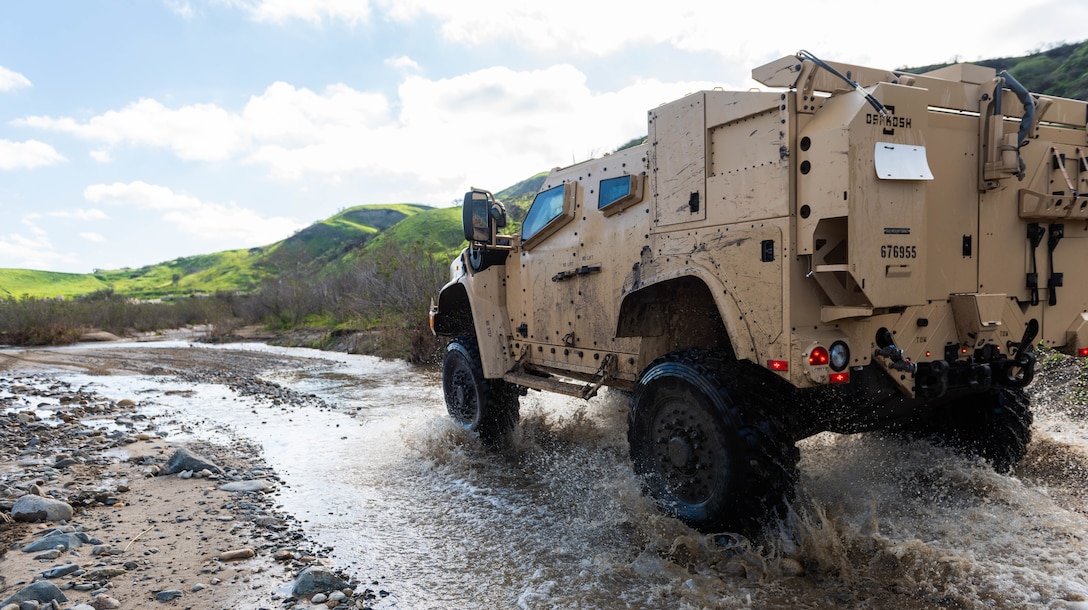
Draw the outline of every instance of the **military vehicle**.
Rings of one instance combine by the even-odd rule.
[[[516,234],[505,235],[506,211],[490,192],[476,188],[464,196],[465,249],[430,314],[434,332],[451,338],[442,364],[444,399],[453,418],[491,443],[518,422],[519,398],[528,388],[590,398],[604,385],[630,394],[628,441],[634,470],[662,509],[703,531],[756,529],[791,497],[797,475],[797,441],[815,434],[894,430],[947,443],[1007,471],[1025,454],[1033,419],[1024,389],[1036,373],[1036,345],[1088,357],[1088,102],[1033,95],[1008,74],[964,63],[921,74],[825,62],[804,51],[757,68],[752,75],[768,91],[701,91],[649,110],[647,143],[550,172]]]

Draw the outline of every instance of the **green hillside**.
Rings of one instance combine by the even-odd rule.
[[[327,219],[317,222],[286,239],[266,246],[186,257],[143,267],[112,270],[97,270],[91,274],[74,274],[14,269],[0,269],[0,295],[2,299],[72,297],[103,291],[145,299],[219,292],[248,292],[257,288],[262,281],[287,269],[306,268],[315,275],[321,275],[377,236],[422,213],[441,211],[420,204],[380,204],[357,206],[346,209]],[[450,249],[451,231],[460,227],[459,207],[453,212],[434,214],[435,220],[421,223],[415,233],[443,236],[433,243],[445,250]],[[397,232],[406,239],[422,239],[410,230]]]
[[[461,224],[461,207],[429,209],[407,218],[384,231],[364,246],[363,252],[378,250],[391,242],[418,248],[423,251],[432,253],[437,256],[454,256],[466,245]]]
[[[1062,44],[1049,49],[1022,56],[974,61],[969,63],[990,67],[998,71],[1006,70],[1030,91],[1047,95],[1083,100],[1088,100],[1088,41],[1078,43]],[[937,64],[935,65],[903,69],[912,73],[922,73],[948,66],[949,64]]]
[[[93,275],[14,269],[0,269],[0,299],[17,299],[27,295],[36,298],[72,297],[106,289],[108,285]]]

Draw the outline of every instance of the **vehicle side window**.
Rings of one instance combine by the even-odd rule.
[[[601,180],[599,186],[598,208],[606,215],[614,214],[641,200],[643,179],[642,175],[624,175],[618,177]]]
[[[564,211],[564,199],[565,185],[561,185],[537,194],[522,224],[522,240],[527,241],[537,234],[552,221],[562,215]]]

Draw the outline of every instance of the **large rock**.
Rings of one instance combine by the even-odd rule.
[[[61,603],[69,601],[63,593],[57,586],[50,582],[46,581],[37,581],[25,587],[6,599],[0,602],[0,609],[12,603],[19,604],[23,602],[38,602],[41,606],[55,600]]]
[[[311,566],[302,571],[295,581],[292,592],[297,596],[307,596],[312,594],[344,589],[350,585],[327,568],[322,566]]]
[[[232,492],[267,492],[273,490],[274,486],[269,482],[265,480],[242,480],[228,483],[220,487],[220,490]]]
[[[185,471],[199,471],[205,469],[209,470],[217,474],[222,474],[223,470],[206,458],[193,453],[184,448],[179,448],[171,457],[168,462],[167,467],[163,474],[174,474]]]
[[[66,521],[71,519],[73,515],[73,507],[67,503],[59,500],[33,495],[28,495],[18,498],[12,508],[12,516],[14,520],[24,522]]]
[[[60,547],[66,550],[78,547],[85,543],[89,543],[90,539],[89,535],[83,532],[63,532],[55,531],[38,540],[21,547],[22,552],[27,553],[51,550]]]

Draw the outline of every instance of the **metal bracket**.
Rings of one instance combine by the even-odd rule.
[[[607,354],[602,362],[601,366],[591,379],[591,382],[584,386],[582,390],[582,398],[587,400],[596,395],[599,389],[605,381],[613,377],[616,371],[617,365],[617,359],[615,354]]]

